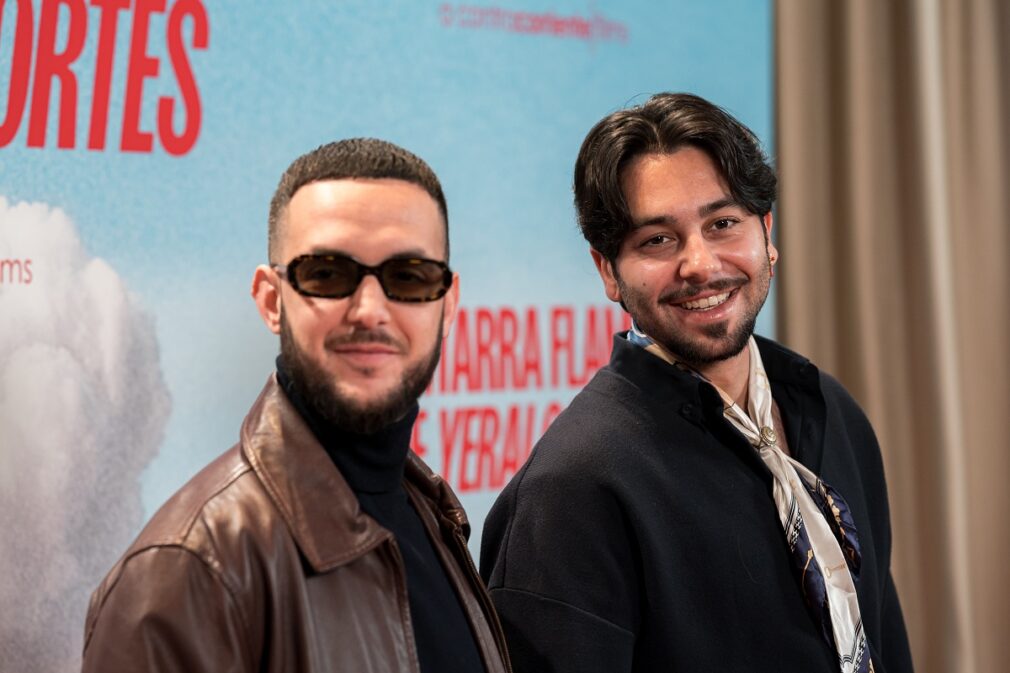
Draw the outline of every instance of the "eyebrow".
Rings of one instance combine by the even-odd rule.
[[[421,249],[417,247],[399,251],[390,255],[385,259],[393,259],[428,258],[428,255]],[[319,247],[310,249],[308,254],[323,256],[331,255],[348,257],[357,260],[356,256],[346,251],[332,248]]]
[[[736,200],[731,197],[726,197],[705,205],[699,208],[699,216],[705,216],[727,207],[742,207]]]
[[[698,212],[699,217],[705,217],[724,208],[731,207],[742,207],[736,200],[731,197],[725,197],[699,207]],[[631,227],[633,230],[655,225],[673,225],[678,222],[677,218],[665,214],[661,214],[638,221],[632,222]]]

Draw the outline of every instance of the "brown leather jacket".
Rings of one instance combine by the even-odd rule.
[[[243,423],[240,443],[206,467],[161,508],[93,594],[86,621],[83,672],[148,671],[198,673],[254,672],[419,672],[402,558],[391,533],[360,511],[357,499],[272,376]],[[509,672],[502,630],[465,545],[470,530],[460,503],[447,485],[410,452],[405,475],[405,486],[457,591],[488,673]]]

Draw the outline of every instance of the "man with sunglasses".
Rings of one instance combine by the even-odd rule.
[[[158,512],[93,595],[85,627],[84,671],[342,671],[499,672],[509,670],[502,632],[466,548],[469,526],[457,497],[408,448],[420,396],[430,380],[458,305],[458,280],[447,265],[449,251],[446,203],[437,177],[423,161],[400,147],[375,139],[352,139],[325,145],[297,159],[282,176],[269,212],[269,264],[256,268],[251,291],[263,321],[281,340],[277,367],[243,423],[240,442],[190,481]]]

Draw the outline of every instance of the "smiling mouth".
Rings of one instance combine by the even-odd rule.
[[[710,310],[723,304],[737,291],[735,289],[730,291],[700,299],[688,301],[678,304],[678,307],[693,311],[703,311]]]

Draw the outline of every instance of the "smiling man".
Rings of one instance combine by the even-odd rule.
[[[795,353],[753,334],[756,318],[767,296],[778,254],[770,239],[776,179],[752,133],[719,107],[690,94],[659,94],[640,106],[613,113],[597,124],[584,141],[575,167],[575,201],[580,224],[608,297],[632,314],[633,330],[615,336],[612,358],[553,424],[491,510],[483,534],[481,567],[504,626],[515,669],[522,673],[664,671],[904,673],[912,669],[902,616],[889,568],[891,547],[886,490],[878,445],[867,419],[838,382]]]
[[[263,321],[281,340],[277,367],[243,423],[239,443],[198,474],[162,507],[93,595],[85,628],[84,671],[273,672],[503,672],[508,666],[501,630],[467,550],[468,522],[456,496],[408,448],[420,396],[430,380],[458,305],[458,277],[450,271],[446,203],[437,177],[421,159],[393,144],[373,139],[353,139],[325,145],[297,159],[281,178],[269,211],[269,263],[256,268],[251,291]]]

